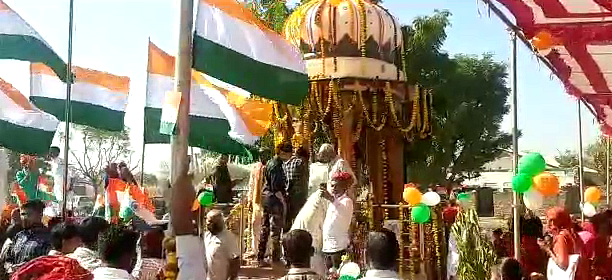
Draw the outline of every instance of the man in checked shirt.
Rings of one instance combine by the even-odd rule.
[[[284,228],[284,232],[289,232],[295,218],[305,203],[308,197],[309,167],[309,155],[308,150],[302,147],[299,147],[291,158],[284,163],[283,168],[285,171],[287,182],[287,191],[288,201],[286,219]]]
[[[50,232],[42,223],[43,211],[45,206],[43,202],[39,200],[31,200],[21,206],[21,216],[24,229],[15,236],[15,241],[8,250],[6,262],[9,266],[9,272],[15,271],[19,267],[25,263],[37,257],[47,255],[51,249]]]

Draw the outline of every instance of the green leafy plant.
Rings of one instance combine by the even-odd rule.
[[[476,211],[472,209],[468,209],[459,213],[456,220],[451,229],[452,234],[456,237],[457,247],[459,255],[459,259],[457,275],[459,280],[476,280],[489,279],[491,274],[492,267],[497,263],[497,258],[492,244],[488,238],[481,233],[481,229],[479,225],[478,218]]]

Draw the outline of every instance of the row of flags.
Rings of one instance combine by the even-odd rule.
[[[190,146],[236,155],[249,155],[246,145],[252,144],[266,133],[271,124],[272,100],[298,105],[308,92],[308,78],[300,51],[281,36],[265,26],[245,7],[234,0],[200,0],[198,6],[193,47],[193,63],[190,114],[191,131],[189,137]],[[22,153],[33,154],[45,154],[50,145],[60,120],[65,121],[67,66],[37,32],[5,3],[0,1],[0,59],[18,59],[32,62],[30,69],[31,89],[29,100],[8,83],[0,79],[0,145]],[[112,131],[122,131],[129,92],[129,78],[80,67],[72,67],[71,122]],[[166,94],[174,89],[174,58],[149,41],[144,129],[144,143],[169,143],[170,137],[160,133],[161,112]]]

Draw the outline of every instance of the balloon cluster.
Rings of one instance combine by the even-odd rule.
[[[430,191],[424,194],[419,191],[414,184],[410,183],[405,185],[403,193],[403,198],[412,208],[411,213],[411,217],[412,221],[421,224],[428,222],[430,218],[431,214],[429,206],[434,206],[440,203],[440,196],[436,192]]]
[[[584,195],[584,199],[585,203],[582,206],[582,210],[585,216],[590,217],[594,216],[597,212],[596,207],[598,205],[599,201],[601,198],[602,194],[601,190],[597,187],[590,187],[585,190]]]
[[[205,207],[203,208],[209,207],[214,204],[215,197],[213,191],[212,191],[208,189],[204,189],[203,191],[199,193],[197,197],[194,201],[192,205],[192,211],[196,211],[200,209],[200,207]]]
[[[559,181],[557,177],[549,172],[545,172],[546,162],[543,156],[538,153],[530,153],[520,159],[518,166],[518,174],[513,177],[512,184],[513,190],[523,194],[523,201],[525,206],[529,209],[534,210],[541,207],[544,201],[544,196],[551,196],[559,193]]]

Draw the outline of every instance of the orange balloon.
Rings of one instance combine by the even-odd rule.
[[[584,198],[586,202],[592,203],[596,203],[600,200],[602,195],[601,190],[597,187],[590,187],[586,189],[584,193]]]
[[[559,193],[559,182],[558,178],[554,175],[548,172],[543,172],[533,178],[533,187],[541,193],[542,195],[547,196],[554,195]]]
[[[413,187],[408,187],[404,189],[403,194],[403,198],[410,206],[414,206],[418,205],[421,201],[422,196],[421,192],[417,189]]]
[[[334,6],[337,6],[343,2],[345,1],[343,0],[327,0],[330,2],[328,3]]]
[[[541,31],[536,34],[532,40],[532,43],[534,47],[538,50],[543,50],[551,48],[555,43],[555,39],[554,38],[549,32],[545,31]]]

